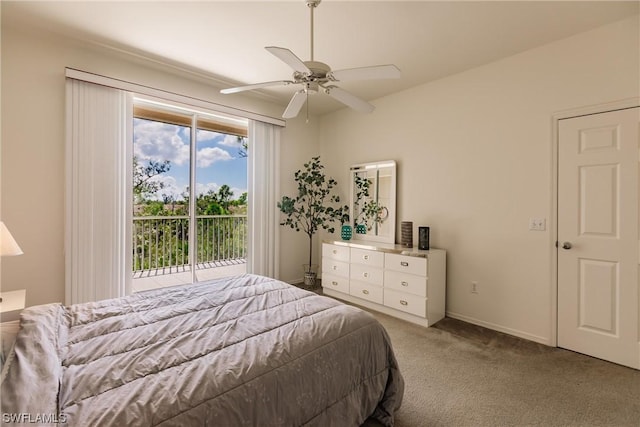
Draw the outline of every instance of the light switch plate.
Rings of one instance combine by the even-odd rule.
[[[546,229],[546,218],[530,218],[529,221],[529,230],[532,231],[545,231]]]

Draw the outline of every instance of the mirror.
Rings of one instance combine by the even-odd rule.
[[[353,239],[391,243],[395,243],[396,176],[396,161],[390,160],[386,161],[353,165],[350,170],[351,184],[350,222],[353,228]]]

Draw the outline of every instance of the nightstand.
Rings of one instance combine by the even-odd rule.
[[[0,292],[0,296],[2,299],[0,303],[0,322],[4,322],[18,320],[21,311],[25,308],[26,290],[17,290],[15,291]]]

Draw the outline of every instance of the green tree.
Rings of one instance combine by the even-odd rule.
[[[217,199],[217,195],[212,189],[206,193],[201,194],[197,196],[196,203],[196,210],[198,214],[205,215],[220,215],[224,213],[222,208],[219,203]]]
[[[141,212],[143,216],[164,216],[164,203],[160,201],[146,201]]]
[[[227,184],[223,184],[219,189],[215,199],[227,214],[229,211],[229,207],[233,193],[230,188]]]
[[[238,150],[238,155],[240,158],[244,158],[248,157],[248,142],[246,137],[238,136],[237,135],[237,140],[239,144],[240,144],[242,148]]]
[[[170,161],[166,160],[162,162],[157,162],[152,160],[145,166],[141,165],[138,160],[137,156],[134,156],[133,161],[133,193],[137,200],[141,202],[144,198],[155,194],[166,186],[163,182],[151,179],[169,171],[171,167]]]
[[[247,204],[247,200],[248,194],[247,192],[243,192],[239,198],[238,200],[238,204],[242,205],[246,205]]]

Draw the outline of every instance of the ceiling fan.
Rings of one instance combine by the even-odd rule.
[[[309,95],[321,91],[349,107],[360,112],[369,113],[376,108],[368,102],[333,84],[335,82],[375,79],[389,79],[400,78],[400,70],[394,65],[381,65],[332,71],[328,65],[314,60],[314,45],[313,32],[314,28],[313,11],[320,4],[321,0],[304,0],[310,9],[311,32],[310,45],[311,57],[309,61],[303,61],[287,48],[271,46],[264,48],[291,67],[294,71],[292,80],[271,81],[224,89],[219,92],[229,94],[273,86],[284,86],[292,84],[302,85],[302,89],[298,90],[293,96],[283,114],[282,118],[291,118],[296,117],[307,100]]]

